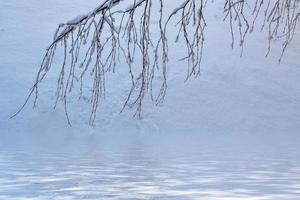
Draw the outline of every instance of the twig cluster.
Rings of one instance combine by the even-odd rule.
[[[131,79],[131,87],[123,107],[122,112],[126,107],[135,108],[135,115],[141,117],[144,100],[148,93],[155,104],[161,103],[165,96],[167,88],[167,67],[169,50],[168,45],[168,27],[172,20],[180,18],[177,22],[178,31],[176,41],[183,40],[186,47],[186,55],[180,60],[187,60],[188,64],[187,78],[200,75],[200,66],[202,58],[204,41],[204,33],[206,26],[204,11],[207,4],[206,0],[182,0],[182,4],[165,17],[164,0],[132,0],[128,7],[122,7],[124,0],[103,0],[105,1],[88,14],[80,16],[66,23],[60,24],[54,35],[53,41],[47,49],[35,81],[24,104],[15,116],[25,107],[31,97],[34,96],[34,107],[36,105],[39,94],[39,86],[51,68],[58,47],[62,47],[64,53],[63,60],[57,83],[55,107],[60,100],[63,104],[68,123],[71,124],[68,113],[68,97],[74,87],[75,83],[79,82],[80,99],[82,95],[84,78],[89,74],[92,80],[92,89],[90,101],[92,106],[89,121],[90,125],[94,124],[101,99],[105,98],[106,89],[105,84],[105,77],[108,72],[114,72],[118,62],[121,58],[126,61]],[[269,53],[271,41],[279,37],[285,37],[281,59],[286,48],[293,38],[300,17],[298,0],[256,0],[250,16],[253,16],[251,21],[246,15],[245,7],[251,7],[246,0],[224,0],[225,20],[229,19],[233,48],[235,41],[234,25],[237,21],[241,48],[248,33],[252,32],[259,13],[263,12],[264,22],[261,28],[268,27],[269,39]],[[151,18],[153,11],[153,3],[159,3],[159,20],[156,27],[159,31],[158,37],[151,34],[154,25],[151,25]],[[153,84],[156,76],[163,76],[159,92],[154,94]],[[134,63],[138,53],[143,60],[137,74]]]
[[[239,44],[242,48],[241,55],[243,52],[244,42],[247,35],[252,32],[255,28],[256,22],[261,13],[263,17],[263,22],[260,26],[260,32],[266,28],[267,28],[268,34],[268,48],[267,55],[269,55],[271,49],[271,45],[272,41],[283,38],[283,46],[281,54],[279,58],[280,63],[282,59],[287,47],[292,40],[295,34],[296,29],[300,19],[300,10],[299,8],[300,4],[300,0],[255,0],[254,2],[245,0],[225,0],[225,4],[224,8],[225,16],[224,20],[229,20],[230,24],[230,28],[232,40],[231,45],[233,49],[235,41],[234,27],[238,28]],[[246,7],[251,10],[250,17],[245,10]]]

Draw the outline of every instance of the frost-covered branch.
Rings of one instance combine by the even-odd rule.
[[[200,75],[200,68],[203,52],[205,30],[207,25],[205,18],[205,10],[208,0],[182,0],[182,4],[178,5],[171,13],[166,13],[165,4],[168,0],[106,0],[89,13],[77,17],[65,23],[60,24],[55,32],[53,40],[47,49],[35,81],[24,104],[14,116],[18,114],[26,105],[31,97],[34,96],[34,107],[36,105],[39,94],[39,86],[46,76],[53,65],[53,61],[58,47],[63,48],[63,58],[57,83],[55,108],[59,101],[63,103],[68,121],[71,125],[68,112],[68,98],[77,83],[79,84],[79,99],[83,94],[83,86],[87,76],[92,82],[92,90],[90,99],[92,107],[89,122],[92,126],[95,121],[100,102],[105,96],[106,91],[105,82],[106,73],[115,72],[118,62],[122,59],[126,62],[131,80],[131,86],[122,110],[128,107],[135,109],[135,115],[141,117],[143,102],[148,94],[156,105],[161,103],[165,96],[167,88],[167,64],[169,60],[169,51],[168,38],[170,25],[175,24],[178,29],[176,41],[184,41],[186,54],[181,60],[186,60],[188,64],[187,78]],[[257,0],[253,1],[241,0],[224,0],[224,21],[229,21],[232,40],[231,45],[235,46],[236,38],[239,38],[239,44],[243,49],[247,35],[254,30],[259,16],[263,16],[263,23],[260,29],[268,28],[269,54],[272,40],[284,38],[281,60],[288,45],[292,40],[300,18],[299,7],[299,0]],[[158,4],[158,23],[154,25],[150,23],[154,10],[153,3]],[[153,88],[157,83],[156,76],[161,76],[160,88],[156,94]],[[137,57],[142,57],[140,67],[136,68]],[[153,29],[159,29],[158,33],[152,34]]]

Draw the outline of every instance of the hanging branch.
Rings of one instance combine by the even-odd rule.
[[[183,40],[186,50],[186,56],[180,59],[188,62],[187,80],[192,76],[199,76],[204,44],[204,32],[207,26],[204,14],[207,0],[183,0],[181,4],[165,17],[164,0],[133,0],[127,8],[123,8],[125,4],[123,0],[103,0],[105,1],[88,14],[76,17],[68,22],[60,24],[55,32],[53,40],[47,49],[33,85],[25,102],[13,117],[20,113],[28,103],[31,97],[34,97],[34,107],[36,106],[39,93],[39,86],[51,69],[57,48],[61,47],[63,51],[63,60],[57,82],[55,109],[59,101],[63,104],[68,123],[71,125],[68,109],[68,99],[77,82],[79,83],[79,99],[83,94],[83,85],[87,76],[92,80],[91,105],[91,112],[89,120],[89,125],[94,125],[100,102],[105,98],[106,89],[105,82],[105,75],[110,72],[115,72],[118,62],[121,58],[126,61],[131,81],[131,86],[121,111],[128,107],[135,109],[135,116],[141,117],[144,99],[149,94],[153,103],[157,105],[163,101],[167,91],[167,64],[169,60],[168,30],[172,21],[180,19],[176,24],[178,28],[176,42]],[[296,30],[300,17],[298,0],[255,0],[251,5],[245,0],[224,0],[224,6],[225,20],[229,20],[232,40],[231,45],[233,49],[236,40],[235,27],[237,27],[239,43],[242,48],[242,54],[246,36],[254,30],[257,19],[261,12],[264,18],[261,30],[267,27],[269,45],[268,50],[269,55],[272,40],[284,38],[281,60],[287,47],[292,40]],[[158,36],[152,36],[151,31],[155,25],[149,25],[153,14],[153,2],[159,3],[159,20],[157,27],[159,31]],[[154,92],[155,76],[163,76],[158,93]],[[141,66],[137,69],[133,64],[137,57],[142,57]]]
[[[234,27],[238,28],[237,32],[239,33],[239,44],[242,49],[241,54],[242,56],[246,36],[254,30],[258,17],[262,12],[263,18],[263,23],[260,29],[261,31],[267,27],[268,35],[268,48],[267,55],[269,55],[271,48],[272,41],[283,39],[283,45],[280,57],[279,58],[279,63],[281,61],[288,45],[289,45],[293,38],[295,34],[296,29],[300,19],[300,10],[299,8],[300,4],[300,0],[256,0],[250,4],[255,6],[253,6],[252,10],[247,0],[225,0],[224,10],[225,14],[224,20],[229,20],[231,34],[232,40],[231,46],[234,47],[235,41],[235,34]],[[245,12],[245,7],[249,7],[252,12],[250,16]]]

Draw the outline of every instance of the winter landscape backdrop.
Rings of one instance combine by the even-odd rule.
[[[53,68],[42,85],[37,109],[32,109],[31,104],[25,108],[21,114],[14,118],[10,118],[23,103],[32,84],[46,48],[49,44],[58,25],[71,19],[80,14],[88,12],[99,4],[99,0],[62,0],[0,0],[0,199],[6,200],[75,199],[171,199],[232,200],[236,199],[257,200],[300,200],[300,58],[300,38],[299,29],[280,64],[278,62],[282,47],[280,42],[273,42],[271,55],[265,57],[268,45],[265,33],[258,31],[251,34],[246,41],[243,57],[240,59],[240,48],[231,49],[229,24],[223,21],[223,4],[209,4],[205,14],[209,23],[206,31],[201,76],[185,82],[186,72],[186,63],[177,60],[184,54],[184,49],[177,46],[171,47],[167,80],[168,88],[164,103],[154,107],[150,101],[144,104],[142,119],[133,118],[130,109],[120,114],[128,88],[128,68],[119,64],[116,71],[107,77],[107,99],[101,103],[94,127],[89,126],[88,119],[91,105],[85,100],[79,101],[75,98],[70,100],[70,117],[72,128],[67,123],[63,106],[58,106],[56,110],[52,109],[59,66],[59,59],[54,61]],[[170,7],[181,2],[169,0]]]

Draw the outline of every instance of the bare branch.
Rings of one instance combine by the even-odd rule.
[[[207,4],[207,0],[182,0],[182,4],[177,6],[171,13],[165,15],[164,0],[134,0],[124,8],[125,1],[119,0],[104,0],[104,2],[87,14],[79,16],[65,23],[60,24],[55,32],[53,40],[47,49],[36,77],[35,82],[30,90],[25,102],[13,117],[22,111],[33,95],[35,107],[39,94],[39,86],[50,70],[57,48],[61,47],[64,53],[63,60],[57,82],[55,108],[59,101],[63,104],[68,123],[72,124],[68,113],[68,97],[78,81],[80,88],[79,100],[82,96],[84,78],[89,75],[92,82],[92,88],[90,100],[92,105],[89,121],[90,125],[94,125],[100,102],[105,98],[106,89],[105,84],[106,73],[115,72],[118,61],[122,59],[126,61],[131,81],[131,85],[125,102],[122,111],[127,107],[135,109],[135,115],[141,117],[144,100],[148,94],[155,105],[163,102],[167,88],[167,64],[169,60],[168,30],[171,23],[179,19],[176,24],[178,29],[176,41],[183,41],[186,49],[186,55],[180,59],[188,62],[187,80],[192,76],[199,76],[204,44],[204,35],[207,24],[204,13]],[[263,23],[259,30],[268,29],[268,55],[270,51],[272,40],[284,39],[280,62],[287,47],[293,39],[300,17],[299,0],[256,0],[247,2],[247,0],[224,0],[224,20],[229,22],[232,41],[230,46],[235,47],[235,42],[238,38],[242,56],[245,41],[248,34],[254,31],[259,16],[263,16]],[[157,25],[151,25],[150,21],[153,14],[153,3],[159,3],[159,13]],[[133,69],[133,64],[138,54],[142,58],[141,67]],[[156,95],[154,91],[154,85],[157,86],[156,76],[161,76],[160,89]],[[156,27],[159,31],[158,36],[151,33]]]

